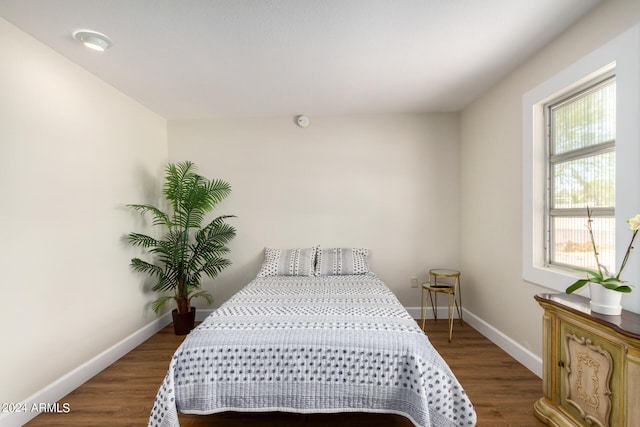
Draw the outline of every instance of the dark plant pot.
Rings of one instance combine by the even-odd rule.
[[[172,312],[174,331],[176,335],[186,335],[194,328],[195,324],[195,320],[196,308],[192,306],[190,312],[186,313],[178,313],[177,309],[173,309]]]

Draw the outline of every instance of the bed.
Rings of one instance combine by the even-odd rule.
[[[432,346],[423,332],[382,280],[367,268],[367,250],[346,248],[300,248],[288,250],[265,249],[265,260],[257,277],[211,314],[187,336],[173,356],[166,376],[158,391],[149,419],[149,426],[179,426],[178,413],[209,414],[228,411],[259,412],[278,411],[302,413],[368,412],[401,414],[417,426],[474,426],[477,420],[472,403],[448,366]]]

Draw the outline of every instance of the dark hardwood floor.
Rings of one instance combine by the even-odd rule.
[[[455,323],[452,343],[448,342],[447,321],[427,321],[425,329],[432,343],[447,362],[465,389],[476,409],[478,417],[478,427],[538,427],[544,425],[533,416],[533,404],[542,394],[542,381],[536,376],[467,324],[461,326]],[[85,426],[146,426],[151,407],[157,390],[165,375],[171,356],[184,337],[175,336],[170,325],[61,400],[60,404],[67,403],[71,410],[67,414],[45,413],[38,416],[28,423],[28,427]],[[180,415],[181,427],[200,427],[205,426],[228,427],[252,426],[269,427],[319,426],[345,427],[412,427],[411,423],[402,416],[358,413],[350,414],[321,414],[307,415],[280,413],[224,413],[208,416]]]

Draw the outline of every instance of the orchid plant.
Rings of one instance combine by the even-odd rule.
[[[589,282],[598,283],[604,287],[615,291],[627,293],[631,292],[633,285],[621,280],[620,277],[626,265],[633,247],[633,243],[640,228],[640,214],[627,220],[633,233],[618,273],[614,276],[603,266],[599,263],[599,256],[593,235],[591,211],[587,206],[587,214],[588,218],[587,225],[598,270],[583,268],[576,269],[587,273],[589,277],[585,279],[578,280],[566,289],[566,293],[569,294],[581,288]]]

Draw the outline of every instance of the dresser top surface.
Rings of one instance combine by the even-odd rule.
[[[535,299],[542,304],[546,303],[569,311],[590,319],[605,326],[607,326],[624,335],[640,340],[640,315],[629,311],[623,310],[621,315],[605,315],[591,312],[588,298],[573,294],[555,293],[536,294]]]

